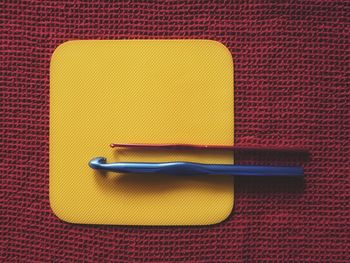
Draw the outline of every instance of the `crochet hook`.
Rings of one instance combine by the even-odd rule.
[[[293,152],[298,153],[296,152],[304,153],[308,151],[304,148],[300,147],[293,147],[271,146],[259,146],[237,145],[207,145],[185,144],[148,144],[142,143],[138,144],[128,143],[113,143],[109,146],[113,148],[119,147],[136,148],[154,148],[177,149],[207,149],[220,150],[243,151],[262,151],[260,150],[269,151],[274,151]]]
[[[241,165],[219,164],[210,164],[187,162],[163,162],[159,163],[133,162],[124,162],[106,163],[106,158],[100,157],[92,159],[89,163],[90,167],[97,170],[122,173],[151,173],[171,175],[186,175],[190,176],[195,175],[221,175],[244,176],[274,176],[297,177],[303,177],[303,168],[299,167],[289,167],[267,166],[251,166]]]

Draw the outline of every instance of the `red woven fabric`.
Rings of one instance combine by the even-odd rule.
[[[0,117],[1,163],[0,262],[9,262],[239,262],[266,261],[287,262],[350,262],[349,226],[350,218],[349,129],[349,29],[350,3],[345,1],[238,1],[230,3],[186,1],[154,2],[143,1],[115,3],[111,1],[92,2],[84,1],[16,1],[5,0],[0,3],[1,68],[0,77],[1,112]],[[235,141],[239,144],[256,144],[282,146],[300,146],[309,148],[311,153],[308,160],[263,154],[237,155],[237,163],[253,163],[255,158],[270,164],[291,160],[305,163],[306,181],[238,179],[236,183],[235,211],[231,217],[221,224],[207,227],[130,227],[71,225],[60,221],[52,214],[49,204],[48,192],[49,79],[50,56],[57,45],[69,39],[133,39],[138,38],[201,38],[218,40],[226,44],[235,56]]]

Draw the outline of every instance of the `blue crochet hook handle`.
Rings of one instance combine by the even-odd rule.
[[[102,157],[92,159],[89,163],[89,166],[94,169],[104,171],[124,173],[151,173],[173,175],[221,175],[244,176],[275,176],[298,177],[303,177],[303,168],[299,167],[285,167],[263,166],[248,166],[240,165],[218,164],[207,164],[187,162],[170,162],[156,163],[134,162],[126,162],[106,163],[106,159]]]

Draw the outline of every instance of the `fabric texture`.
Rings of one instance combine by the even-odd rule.
[[[116,2],[110,1],[5,1],[0,2],[0,62],[0,120],[1,162],[0,258],[1,262],[252,262],[350,262],[350,235],[349,112],[349,27],[350,3],[346,1],[221,1],[155,1]],[[305,181],[274,179],[236,179],[235,211],[226,221],[218,225],[202,227],[132,227],[73,225],[62,222],[51,213],[48,196],[49,148],[49,67],[52,51],[62,42],[73,39],[138,39],[197,38],[219,40],[233,52],[235,69],[235,144],[287,146],[302,146],[311,150],[308,156],[280,154],[236,153],[236,163],[262,163],[266,164],[297,163],[305,165]]]

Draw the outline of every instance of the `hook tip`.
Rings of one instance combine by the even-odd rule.
[[[106,158],[102,157],[99,157],[95,158],[89,161],[89,166],[94,169],[99,169],[101,168],[101,164],[105,164],[106,162]]]

